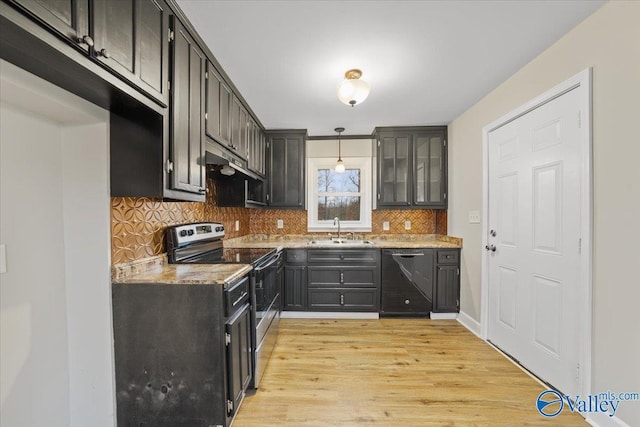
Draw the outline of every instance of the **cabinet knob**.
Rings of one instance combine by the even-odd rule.
[[[408,299],[407,298],[404,302],[406,306],[407,305],[410,304],[410,300]]]
[[[110,53],[105,49],[104,48],[99,51],[95,53],[99,56],[102,56],[107,59],[111,57]]]
[[[82,37],[78,38],[78,42],[84,44],[85,44],[90,47],[93,47],[94,45],[94,40],[89,35],[85,35]]]

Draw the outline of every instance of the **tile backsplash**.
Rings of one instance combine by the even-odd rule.
[[[162,254],[165,250],[164,245],[164,229],[169,226],[192,222],[209,221],[221,222],[225,225],[227,239],[252,234],[307,234],[307,211],[297,210],[226,208],[216,206],[216,182],[208,179],[207,186],[208,190],[206,203],[190,202],[169,202],[151,198],[129,198],[115,197],[111,199],[111,245],[112,265]],[[415,210],[377,210],[372,212],[372,234],[447,234],[447,211],[417,209]],[[389,221],[390,231],[383,231],[383,221]],[[411,230],[405,230],[404,225],[406,220],[411,221]],[[283,220],[283,228],[277,228],[278,219]],[[235,221],[239,221],[239,231],[235,230]]]

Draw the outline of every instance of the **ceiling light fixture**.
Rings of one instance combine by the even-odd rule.
[[[340,134],[346,129],[343,127],[338,127],[334,129],[336,130],[334,131],[338,133],[339,157],[335,167],[335,172],[338,173],[344,173],[345,171],[345,166],[341,158],[341,143]]]
[[[338,87],[338,91],[337,95],[339,100],[345,104],[353,106],[361,103],[368,97],[370,90],[370,84],[364,80],[360,79],[362,75],[362,71],[358,69],[350,69],[345,74],[345,79]]]

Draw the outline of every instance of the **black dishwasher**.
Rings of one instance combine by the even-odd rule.
[[[433,308],[433,285],[434,251],[430,249],[383,249],[381,259],[382,263],[381,292],[381,316],[428,317]]]

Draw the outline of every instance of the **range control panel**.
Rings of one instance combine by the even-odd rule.
[[[170,231],[174,246],[182,246],[186,244],[206,240],[217,239],[221,239],[225,236],[224,225],[219,223],[196,223],[194,224],[189,224],[173,227]]]

